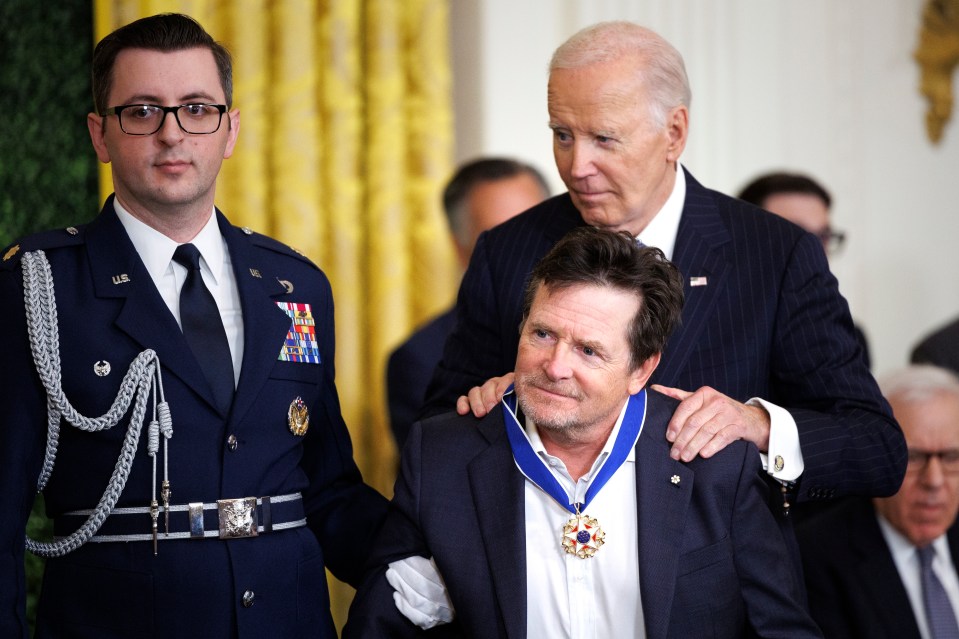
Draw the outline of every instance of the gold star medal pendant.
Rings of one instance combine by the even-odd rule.
[[[575,513],[564,526],[561,542],[563,548],[566,553],[575,555],[582,559],[592,558],[605,542],[605,533],[599,525],[597,519],[590,517],[586,514],[580,513],[579,504],[575,504]]]

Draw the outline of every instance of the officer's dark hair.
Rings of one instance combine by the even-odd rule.
[[[815,196],[822,200],[828,210],[833,201],[827,190],[807,175],[783,172],[775,172],[760,176],[744,187],[737,198],[762,208],[767,198],[780,194],[807,194]]]
[[[609,287],[635,295],[640,301],[640,307],[630,324],[627,337],[630,344],[632,371],[637,368],[650,357],[664,350],[668,336],[680,323],[684,299],[682,279],[678,270],[658,248],[642,246],[626,231],[617,232],[589,227],[579,227],[568,234],[534,267],[525,291],[522,326],[529,314],[537,291],[543,287],[552,292],[580,285]]]
[[[460,166],[446,185],[442,197],[443,206],[451,231],[461,245],[467,246],[471,244],[470,231],[467,221],[467,201],[470,193],[477,185],[515,177],[526,173],[533,178],[542,189],[543,199],[549,196],[550,191],[544,176],[532,166],[519,161],[507,158],[494,157],[473,160]]]
[[[232,107],[232,61],[230,53],[223,45],[217,42],[192,18],[182,14],[166,13],[143,18],[119,28],[103,38],[96,46],[93,53],[92,74],[93,97],[96,110],[100,114],[113,105],[107,104],[113,80],[112,72],[118,54],[125,49],[146,49],[169,52],[201,47],[210,49],[214,57],[228,108]]]

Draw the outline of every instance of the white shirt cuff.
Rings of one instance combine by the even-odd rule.
[[[769,413],[770,421],[769,449],[767,453],[760,453],[764,469],[771,476],[779,481],[788,482],[794,481],[803,473],[804,465],[796,424],[792,416],[787,410],[760,398],[751,398],[746,404],[752,406],[760,405]]]

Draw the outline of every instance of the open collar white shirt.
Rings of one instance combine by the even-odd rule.
[[[635,447],[625,461],[582,512],[597,520],[606,535],[605,543],[592,558],[583,559],[565,552],[561,544],[563,526],[573,515],[528,479],[525,483],[525,525],[527,588],[527,638],[607,639],[611,637],[645,637],[644,619],[640,595],[637,522]],[[525,431],[533,449],[567,493],[573,503],[583,503],[587,490],[613,448],[627,408],[625,404],[606,444],[588,473],[574,483],[561,460],[547,453],[535,425],[526,418]]]
[[[227,245],[219,230],[215,210],[211,210],[210,217],[202,229],[191,241],[200,253],[201,274],[217,305],[224,325],[233,360],[234,382],[238,382],[243,354],[243,322],[239,294]],[[119,219],[151,277],[161,297],[175,318],[180,324],[179,295],[187,275],[187,269],[173,260],[173,253],[180,244],[131,215],[115,198],[114,207]]]

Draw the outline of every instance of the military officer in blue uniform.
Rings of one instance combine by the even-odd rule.
[[[55,541],[30,547],[48,559],[36,625],[39,637],[335,637],[324,568],[351,584],[358,583],[370,542],[386,512],[386,499],[364,484],[355,464],[334,381],[333,303],[329,281],[312,262],[272,239],[232,225],[214,205],[215,182],[222,161],[232,153],[239,129],[239,111],[233,110],[230,54],[189,17],[167,13],[133,22],[103,39],[93,52],[95,112],[87,120],[98,159],[111,163],[115,191],[93,223],[28,237],[0,252],[0,621],[0,637],[26,637],[24,571],[25,526],[39,485],[55,528]]]

